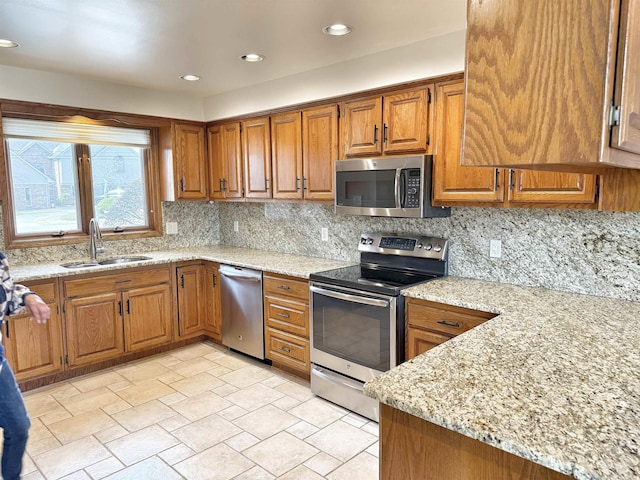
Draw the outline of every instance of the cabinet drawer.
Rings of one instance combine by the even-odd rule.
[[[309,309],[308,304],[286,299],[266,296],[265,299],[265,321],[266,325],[296,335],[306,338],[309,338]]]
[[[63,285],[64,297],[76,297],[94,294],[98,292],[110,292],[170,282],[170,272],[168,266],[166,267],[132,271],[126,271],[121,273],[95,276],[74,280],[65,281]]]
[[[447,341],[454,337],[410,327],[407,329],[406,352],[406,360],[409,360]]]
[[[43,282],[33,281],[31,282],[24,282],[24,285],[28,287],[32,291],[40,296],[45,303],[55,303],[57,299],[56,288],[56,281],[51,281]]]
[[[295,369],[308,374],[310,370],[309,350],[310,352],[309,342],[301,338],[267,327],[265,331],[266,357],[274,362],[281,363]]]
[[[406,316],[408,326],[419,327],[432,330],[450,335],[457,335],[473,328],[496,316],[496,314],[455,307],[431,302],[418,301],[410,300],[407,304],[407,312]]]
[[[304,302],[308,302],[309,297],[308,286],[308,282],[303,280],[298,280],[286,277],[271,274],[263,276],[263,285],[265,297],[267,295],[283,296],[282,295],[296,298]]]

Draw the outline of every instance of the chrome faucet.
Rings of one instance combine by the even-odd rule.
[[[104,253],[105,249],[103,244],[101,231],[98,222],[95,217],[90,219],[89,225],[90,247],[90,254],[93,261],[97,260],[97,254]]]

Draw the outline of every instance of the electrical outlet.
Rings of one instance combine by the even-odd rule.
[[[174,235],[178,233],[178,226],[177,222],[167,222],[166,225],[166,234],[170,235]]]
[[[328,241],[328,228],[324,227],[322,227],[321,230],[321,240],[324,241]]]
[[[490,241],[490,248],[489,253],[490,257],[495,258],[501,258],[501,240],[497,239],[493,239],[491,240]]]
[[[239,232],[239,223],[238,221],[234,221],[233,224],[234,232]]]

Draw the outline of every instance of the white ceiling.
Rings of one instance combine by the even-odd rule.
[[[207,97],[368,55],[460,30],[465,28],[466,0],[82,0],[0,0],[0,37],[21,43],[18,49],[0,49],[0,64],[47,71],[95,77],[116,83]],[[332,23],[345,23],[353,26],[353,33],[343,37],[333,37],[322,34],[322,28]],[[258,63],[245,63],[238,56],[251,52],[263,53],[268,59]],[[198,82],[185,82],[178,77],[186,73],[195,73],[203,78]]]

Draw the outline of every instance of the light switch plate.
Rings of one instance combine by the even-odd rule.
[[[492,239],[491,241],[490,239],[490,249],[489,253],[490,257],[495,258],[501,258],[501,240],[496,239]]]
[[[324,227],[322,227],[321,230],[321,240],[324,241],[328,241],[328,228]]]
[[[239,232],[239,222],[234,220],[233,225],[234,232]]]
[[[166,225],[166,234],[170,235],[174,235],[178,233],[178,226],[177,222],[167,222]]]

